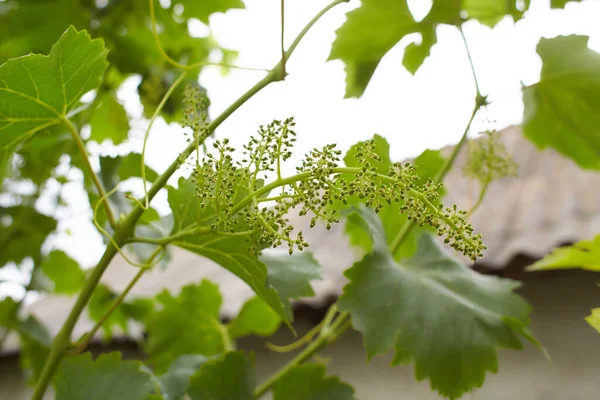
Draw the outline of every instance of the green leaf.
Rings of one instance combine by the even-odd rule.
[[[572,2],[576,1],[578,2],[581,0],[552,0],[550,1],[551,5],[551,8],[564,8],[568,2]]]
[[[0,267],[11,261],[18,264],[28,257],[35,257],[39,254],[42,245],[45,241],[48,235],[56,229],[57,220],[37,212],[34,208],[23,205],[10,207],[0,207],[0,223],[2,227],[0,231]],[[5,219],[10,222],[6,225],[3,223]]]
[[[226,328],[221,324],[219,312],[222,300],[217,286],[204,279],[199,285],[189,285],[184,287],[176,298],[166,291],[161,292],[155,299],[162,307],[147,318],[146,326],[148,334],[148,338],[145,348],[150,357],[150,363],[158,373],[164,372],[173,361],[186,354],[200,354],[208,357],[224,352],[226,347],[227,333]]]
[[[354,390],[350,385],[343,383],[336,377],[325,377],[326,371],[324,365],[318,364],[305,364],[294,367],[277,381],[273,388],[273,400],[285,400],[289,399],[300,400],[354,400]]]
[[[170,366],[166,374],[160,377],[162,391],[168,400],[183,400],[189,385],[191,376],[209,359],[201,355],[195,354],[193,355],[184,355],[175,360]]]
[[[247,249],[247,245],[244,236],[207,234],[187,237],[185,239],[173,242],[173,244],[210,259],[236,275],[252,288],[252,290],[287,322],[291,321],[290,313],[285,310],[284,305],[277,291],[270,285],[267,266]],[[168,191],[168,199],[174,218],[173,234],[191,225],[202,226],[203,217],[211,216],[212,210],[202,210],[196,194],[194,183],[188,179],[180,178],[177,189],[170,187]],[[243,219],[234,227],[234,231],[243,231],[248,229]]]
[[[567,246],[556,248],[550,253],[527,268],[528,271],[550,270],[561,269],[574,269],[578,268],[597,272],[600,271],[600,235],[598,235],[590,241],[580,241],[571,246]]]
[[[30,54],[26,56],[10,60],[0,66],[0,150],[4,150],[25,140],[38,131],[60,122],[74,109],[82,95],[98,86],[107,67],[106,57],[107,53],[102,40],[92,40],[84,30],[79,32],[71,26],[52,48],[48,56]]]
[[[596,308],[596,309],[591,310],[591,314],[587,317],[585,319],[591,326],[599,332],[600,332],[600,308]]]
[[[242,352],[229,352],[217,359],[211,360],[203,364],[197,372],[192,376],[187,393],[191,400],[254,400],[253,392],[256,382],[254,367],[254,356],[246,357]]]
[[[587,36],[570,35],[549,39],[541,38],[537,46],[537,51],[543,61],[540,81],[523,89],[524,113],[523,134],[540,149],[551,147],[573,160],[583,168],[592,169],[600,169],[600,142],[597,137],[600,133],[600,61],[600,54],[589,49]]]
[[[110,140],[113,144],[117,145],[123,142],[127,138],[130,127],[126,111],[116,98],[115,94],[111,92],[103,95],[101,102],[90,120],[91,132],[91,139],[101,144],[104,140]],[[138,169],[142,168],[138,164]]]
[[[346,67],[346,97],[360,97],[364,92],[382,57],[407,35],[417,33],[421,35],[421,44],[411,43],[406,47],[403,64],[413,75],[429,55],[431,48],[437,41],[436,27],[441,24],[458,25],[462,23],[461,15],[465,15],[470,19],[475,19],[492,27],[506,15],[510,15],[516,20],[520,19],[530,3],[526,0],[521,11],[518,6],[522,2],[515,0],[501,1],[493,0],[467,0],[457,1],[435,0],[429,13],[421,22],[416,22],[409,9],[406,0],[362,0],[361,6],[347,13],[347,21],[336,32],[336,39],[333,44],[329,60],[338,59],[343,61]]]
[[[315,294],[310,284],[311,281],[321,279],[321,267],[310,251],[304,250],[301,252],[296,252],[290,256],[288,252],[282,252],[275,250],[264,250],[259,259],[265,264],[268,270],[268,280],[278,293],[284,306],[284,311],[289,320],[293,320],[293,313],[290,302],[291,299],[298,299],[302,297],[311,297]]]
[[[251,335],[266,336],[270,336],[275,333],[281,324],[281,320],[278,314],[273,311],[267,304],[258,297],[255,297],[248,300],[244,305],[235,319],[228,324],[228,331],[231,338],[236,338]]]
[[[422,186],[429,178],[434,179],[446,162],[438,150],[426,150],[414,160],[420,179],[414,183]],[[404,214],[400,213],[400,204],[392,203],[381,208],[378,214],[383,225],[388,243],[391,244],[395,237],[402,228],[410,222]],[[427,226],[421,227],[416,226],[411,229],[394,254],[396,259],[399,260],[410,257],[416,252],[418,235],[433,230]],[[377,168],[378,173],[387,174],[392,164],[389,154],[389,145],[386,139],[376,134],[373,138],[375,145],[375,151],[382,161],[372,160],[371,164]],[[351,244],[360,247],[367,253],[371,251],[371,243],[368,233],[359,226],[355,226],[351,221],[347,221],[345,228]],[[360,167],[355,155],[362,142],[360,142],[350,148],[343,160],[348,167]],[[362,204],[362,200],[355,196],[346,199],[348,205]],[[443,189],[440,193],[440,201],[445,193]]]
[[[106,399],[115,400],[146,400],[150,394],[156,389],[152,376],[139,361],[122,361],[120,352],[114,352],[100,355],[94,362],[89,352],[73,357],[68,357],[63,360],[57,372],[54,382],[56,400],[102,400]]]
[[[54,282],[54,293],[71,294],[78,293],[85,279],[85,275],[78,263],[62,251],[54,250],[47,257],[43,262],[41,267],[46,276]]]
[[[442,251],[428,234],[421,236],[416,255],[398,264],[389,250],[382,225],[376,214],[365,206],[349,216],[368,233],[373,243],[373,251],[345,272],[351,283],[346,285],[338,302],[340,309],[351,313],[354,328],[362,332],[368,357],[395,349],[394,365],[414,361],[417,380],[430,379],[432,388],[448,398],[456,398],[468,391],[482,385],[486,371],[496,372],[498,365],[496,347],[521,349],[520,335],[535,341],[528,330],[530,306],[513,292],[520,283],[495,277],[479,275]]]
[[[29,383],[35,383],[41,374],[47,358],[49,356],[52,339],[48,329],[38,320],[34,317],[30,315],[24,320],[19,322],[18,331],[21,345],[20,346],[21,355],[20,360],[21,367],[25,372]]]
[[[207,24],[209,23],[209,16],[214,13],[219,12],[225,12],[231,9],[244,9],[244,3],[240,0],[206,0],[201,2],[193,0],[180,0],[176,2],[184,6],[182,16],[188,18],[196,18]]]

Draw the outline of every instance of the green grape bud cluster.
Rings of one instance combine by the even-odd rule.
[[[208,125],[208,112],[209,100],[205,91],[197,85],[189,84],[185,86],[183,99],[184,107],[184,113],[182,122],[182,126],[191,128],[192,132],[192,137],[187,138],[188,142],[198,137],[205,135],[205,131]]]
[[[340,207],[336,207],[337,202],[346,203],[346,199],[355,196],[377,212],[387,204],[400,203],[400,212],[406,213],[409,219],[420,225],[429,225],[437,229],[438,234],[445,237],[446,243],[473,259],[480,256],[484,246],[479,235],[473,235],[473,229],[466,219],[466,213],[455,206],[446,209],[433,203],[438,199],[441,186],[430,180],[423,184],[418,184],[419,178],[415,165],[408,163],[394,163],[386,174],[379,173],[374,163],[381,161],[373,141],[363,142],[355,154],[359,167],[341,167],[341,153],[334,144],[311,150],[296,169],[297,175],[290,177],[281,177],[281,164],[291,156],[291,150],[296,139],[293,118],[282,121],[275,121],[266,126],[262,126],[244,147],[242,160],[234,163],[232,155],[233,151],[226,140],[214,143],[215,155],[208,155],[194,173],[197,189],[197,195],[203,208],[211,210],[214,214],[211,227],[216,230],[232,232],[242,224],[247,228],[248,249],[258,254],[263,247],[287,245],[290,254],[295,250],[302,250],[308,246],[301,231],[296,233],[287,216],[294,210],[301,216],[310,215],[312,228],[320,218],[328,229],[340,220]],[[262,177],[277,172],[277,178],[264,190]],[[268,199],[272,206],[264,205]]]
[[[469,157],[463,169],[463,173],[469,178],[477,180],[483,185],[487,185],[492,181],[507,177],[517,177],[518,165],[514,159],[508,152],[503,142],[500,140],[499,135],[496,131],[487,131],[482,133],[484,137],[480,139],[472,141],[470,144]]]

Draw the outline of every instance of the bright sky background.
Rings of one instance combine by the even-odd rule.
[[[341,61],[326,62],[336,30],[345,21],[345,12],[357,6],[360,2],[353,0],[331,10],[309,33],[289,61],[287,81],[272,84],[244,105],[217,130],[217,138],[229,137],[236,148],[240,148],[261,124],[291,116],[295,116],[299,138],[295,152],[286,171],[292,174],[296,161],[312,148],[335,142],[343,151],[358,141],[372,137],[374,133],[385,136],[390,143],[393,160],[417,155],[426,148],[438,148],[458,141],[468,120],[473,106],[475,91],[466,53],[457,28],[445,26],[438,28],[438,42],[416,75],[412,76],[402,66],[403,49],[408,43],[419,39],[417,34],[406,37],[384,57],[363,97],[344,101],[345,77]],[[590,47],[600,52],[600,2],[591,0],[568,4],[564,11],[550,11],[549,0],[534,0],[526,18],[516,24],[509,18],[504,19],[493,30],[472,21],[464,25],[482,90],[493,103],[486,113],[480,113],[471,134],[483,129],[498,128],[520,123],[523,109],[520,86],[535,83],[539,78],[541,61],[534,50],[539,38],[576,33],[590,36]],[[240,51],[237,66],[269,68],[279,60],[279,0],[244,0],[246,8],[212,16],[209,24],[220,45]],[[89,221],[91,213],[79,183],[72,183],[65,189],[64,196],[71,206],[69,210],[61,213],[64,217],[59,226],[60,233],[48,244],[62,249],[86,266],[92,266],[100,257],[103,249],[101,238]],[[211,101],[210,116],[215,117],[265,73],[234,70],[224,78],[218,68],[210,67],[201,74],[200,81],[208,90]],[[182,130],[177,124],[166,125],[161,119],[152,127],[146,161],[159,172],[163,171],[185,146]],[[302,28],[329,0],[286,0],[286,41],[288,45]],[[130,135],[134,138],[119,153],[131,148],[141,152],[141,138],[147,122],[140,120],[141,106],[133,92],[139,81],[132,77],[119,94],[129,113],[138,118]],[[432,2],[427,0],[409,0],[412,12],[420,19],[426,15]],[[89,146],[92,155],[115,153],[111,145]],[[193,35],[206,35],[209,29],[199,22],[191,25]],[[19,294],[18,286],[3,283],[0,292]],[[163,192],[156,200],[158,210],[166,212],[166,197]],[[27,279],[12,268],[2,275],[17,280]],[[136,182],[126,187],[141,195],[141,183]],[[41,199],[37,206],[47,208],[47,199]]]

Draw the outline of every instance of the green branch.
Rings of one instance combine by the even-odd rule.
[[[74,305],[61,329],[53,341],[49,356],[44,366],[31,400],[42,400],[59,363],[69,346],[73,329],[82,312],[90,299],[104,272],[118,251],[112,242],[107,247],[104,253],[86,281]],[[241,96],[215,119],[211,123],[202,137],[199,141],[200,145],[206,138],[232,114],[247,101],[269,84],[281,80],[279,63],[263,78]],[[116,228],[113,237],[113,242],[120,246],[126,243],[133,235],[135,226],[144,211],[140,200],[131,212]],[[169,167],[161,174],[148,191],[148,199],[150,202],[162,188],[166,185],[168,180],[185,160],[196,149],[196,143],[192,142]],[[302,39],[314,24],[329,10],[335,6],[349,0],[334,0],[312,19],[298,35],[286,53],[286,59],[289,59]]]

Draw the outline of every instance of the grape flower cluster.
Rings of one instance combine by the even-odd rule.
[[[296,175],[282,178],[281,165],[292,156],[291,150],[296,140],[295,125],[292,117],[282,121],[276,120],[266,126],[262,126],[244,147],[242,161],[234,161],[232,155],[234,151],[227,139],[213,143],[215,154],[208,154],[193,174],[196,184],[196,195],[200,200],[201,207],[212,215],[211,229],[231,233],[245,231],[249,250],[258,254],[262,248],[287,244],[290,254],[296,249],[301,250],[308,246],[301,232],[296,233],[287,216],[294,210],[300,215],[310,215],[312,228],[320,218],[328,229],[340,220],[340,213],[349,198],[356,198],[377,212],[387,205],[394,203],[400,203],[400,211],[416,224],[433,226],[450,246],[473,259],[482,256],[481,252],[485,249],[480,236],[473,233],[473,229],[466,219],[466,212],[454,206],[445,208],[435,203],[439,196],[440,185],[429,180],[423,184],[418,184],[419,178],[415,165],[408,163],[394,163],[385,174],[379,172],[374,163],[382,160],[376,151],[374,140],[363,142],[355,153],[358,167],[346,167],[341,165],[341,151],[333,144],[310,151],[296,169]],[[274,173],[278,176],[265,186],[264,179]]]

